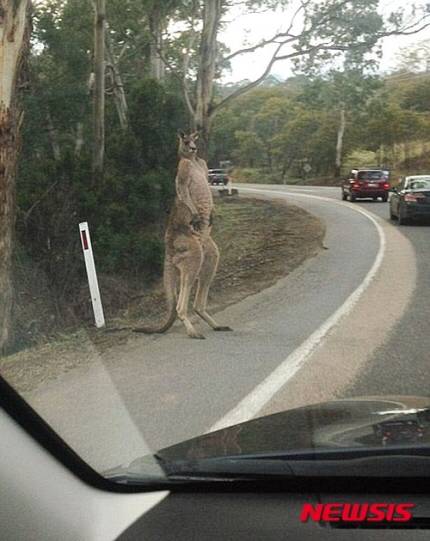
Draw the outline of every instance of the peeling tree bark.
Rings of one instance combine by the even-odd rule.
[[[106,34],[106,51],[108,63],[108,70],[110,78],[112,92],[121,128],[125,132],[128,128],[128,106],[121,75],[117,60],[114,55],[109,35],[108,31]]]
[[[22,72],[23,61],[28,48],[30,33],[30,0],[0,0],[0,352],[5,352],[12,341],[12,313],[13,297],[12,274],[12,258],[14,243],[15,211],[15,179],[17,160],[19,149],[19,137],[20,125],[23,117],[17,101],[17,92]]]
[[[211,119],[211,106],[216,68],[217,52],[217,36],[219,29],[222,11],[222,0],[205,0],[203,18],[203,26],[200,45],[200,58],[197,81],[196,104],[193,121],[194,125],[194,129],[199,130],[201,142],[199,146],[201,156],[207,159],[208,143]]]

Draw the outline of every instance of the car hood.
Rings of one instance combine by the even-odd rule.
[[[416,397],[364,397],[359,398],[331,401],[294,409],[262,417],[194,438],[161,450],[156,454],[168,461],[217,457],[225,455],[260,454],[294,451],[368,447],[385,447],[391,444],[395,445],[424,443],[430,445],[430,398]]]
[[[265,416],[196,437],[160,450],[154,455],[159,463],[170,464],[223,457],[262,456],[281,454],[292,456],[297,453],[337,450],[366,449],[386,449],[392,446],[430,446],[430,398],[407,396],[391,396],[387,397],[364,397],[331,401],[285,411]],[[124,471],[137,473],[147,469],[149,456],[137,459],[128,466],[106,472],[107,476],[117,475]]]

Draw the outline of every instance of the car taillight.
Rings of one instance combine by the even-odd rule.
[[[386,181],[383,185],[383,188],[387,190],[390,189],[390,184],[387,182]]]
[[[353,185],[354,188],[360,188],[361,184],[362,183],[357,182],[354,182]]]
[[[404,200],[407,202],[416,202],[420,199],[426,198],[425,197],[425,195],[420,193],[409,193],[404,196]]]

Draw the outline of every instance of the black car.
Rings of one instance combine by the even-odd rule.
[[[390,199],[390,218],[398,220],[399,225],[404,225],[414,219],[423,218],[430,218],[430,175],[422,175],[418,176],[409,176],[403,179],[401,183],[398,187],[392,189],[392,195]]]
[[[224,186],[228,184],[229,178],[228,174],[227,174],[226,170],[222,169],[209,169],[209,183],[212,185],[220,185]]]

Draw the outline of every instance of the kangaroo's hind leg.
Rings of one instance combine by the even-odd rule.
[[[197,290],[194,305],[194,311],[216,331],[231,331],[232,329],[227,326],[220,326],[207,311],[207,305],[209,289],[217,270],[219,259],[219,251],[217,245],[209,235],[203,242],[203,262],[200,271]]]
[[[194,284],[199,274],[202,265],[203,257],[202,249],[199,241],[193,238],[189,238],[182,242],[178,242],[175,247],[177,250],[177,254],[174,259],[175,264],[179,271],[180,275],[180,288],[177,303],[177,314],[179,318],[184,324],[189,337],[201,339],[205,337],[197,332],[190,320],[188,314],[188,309],[191,292]]]

